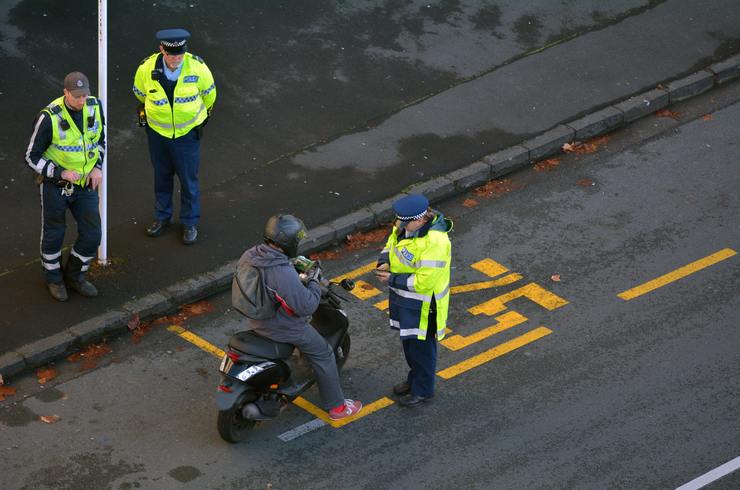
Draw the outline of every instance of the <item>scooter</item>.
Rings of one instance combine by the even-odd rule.
[[[241,331],[232,336],[220,366],[221,379],[217,393],[216,400],[219,410],[217,424],[219,434],[226,442],[235,443],[244,441],[257,422],[272,420],[288,405],[316,382],[312,371],[302,380],[294,381],[294,373],[300,372],[299,362],[292,357],[294,348],[292,344],[276,342],[250,331]],[[340,371],[347,359],[350,351],[349,321],[346,313],[341,308],[342,297],[333,290],[338,286],[350,292],[354,287],[354,282],[348,279],[335,283],[322,279],[322,298],[316,311],[312,316],[310,323],[327,341],[334,350],[337,366]]]

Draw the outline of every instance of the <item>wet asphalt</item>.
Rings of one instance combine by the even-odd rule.
[[[438,208],[454,219],[452,286],[488,280],[470,265],[488,257],[523,276],[516,284],[452,295],[450,325],[457,335],[471,336],[496,320],[469,312],[473,306],[532,282],[569,303],[549,311],[522,297],[507,303],[507,310],[525,315],[528,321],[454,352],[440,347],[439,368],[444,369],[545,326],[548,335],[453,378],[437,380],[436,401],[411,412],[392,405],[340,429],[318,428],[286,443],[278,437],[314,418],[297,407],[289,407],[278,420],[260,425],[243,445],[228,445],[217,437],[213,398],[219,360],[158,325],[135,344],[129,336],[115,340],[97,368],[84,370],[79,363],[57,362],[59,377],[41,387],[33,375],[14,382],[19,394],[0,404],[0,483],[3,488],[157,488],[361,488],[592,489],[675,488],[739,456],[737,402],[740,391],[738,323],[740,272],[739,254],[627,302],[616,295],[725,248],[740,252],[737,127],[740,122],[740,84],[736,83],[673,108],[678,119],[650,117],[617,132],[592,155],[565,155],[551,171],[522,170],[510,176],[509,191],[487,197],[472,193],[439,203]],[[353,299],[344,303],[351,320],[352,350],[341,379],[346,393],[368,403],[385,396],[405,371],[397,338],[386,328],[387,317],[373,305],[384,293],[367,301]],[[228,293],[208,299],[214,311],[189,318],[183,326],[219,348],[243,325],[240,316],[229,309]],[[323,261],[328,276],[345,273],[376,258],[380,243],[358,251],[340,250],[337,258]],[[707,487],[713,490],[738,488],[739,471]],[[40,423],[42,414],[61,417],[55,424]],[[305,397],[317,404],[315,388]]]
[[[175,282],[222,265],[260,237],[263,221],[273,212],[295,212],[312,227],[396,193],[409,185],[464,165],[561,122],[665,81],[691,72],[738,51],[738,4],[728,0],[701,6],[686,0],[601,2],[589,1],[529,4],[518,2],[248,2],[131,2],[110,4],[109,111],[109,253],[114,265],[92,276],[103,294],[93,302],[74,296],[68,304],[53,304],[45,291],[38,261],[39,219],[38,195],[22,159],[34,114],[58,94],[63,74],[76,68],[87,72],[95,84],[96,60],[95,1],[74,6],[52,1],[21,0],[0,6],[0,58],[7,68],[0,82],[0,97],[9,115],[0,134],[0,159],[7,170],[0,178],[4,216],[0,241],[2,306],[0,345],[3,352],[51,334]],[[192,31],[191,51],[204,57],[215,75],[220,95],[204,141],[201,168],[203,211],[200,242],[192,248],[180,245],[178,229],[153,241],[142,230],[151,217],[152,193],[151,171],[143,134],[135,125],[130,84],[137,63],[154,50],[153,32],[176,24]]]

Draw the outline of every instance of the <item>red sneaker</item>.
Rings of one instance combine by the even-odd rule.
[[[329,412],[329,416],[331,420],[340,420],[351,416],[356,414],[360,412],[363,406],[362,402],[358,400],[345,399],[343,405],[332,409]]]

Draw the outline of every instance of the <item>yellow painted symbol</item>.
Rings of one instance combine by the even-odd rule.
[[[689,275],[738,254],[730,248],[726,248],[704,258],[691,263],[677,269],[669,273],[618,294],[617,296],[626,301],[630,300],[645,294]]]
[[[367,300],[381,294],[381,291],[370,284],[362,280],[355,281],[355,287],[350,293],[362,300]]]
[[[475,315],[482,314],[492,316],[506,309],[506,303],[514,299],[521,297],[525,297],[545,308],[551,310],[561,307],[569,303],[567,301],[554,294],[535,283],[530,283],[526,285],[507,293],[501,295],[471,308],[467,311]]]
[[[533,330],[468,359],[438,372],[437,375],[444,379],[450,379],[505,354],[537,340],[553,332],[547,328],[542,326]]]
[[[497,323],[468,336],[454,335],[441,341],[441,344],[453,351],[459,350],[479,341],[523,323],[527,321],[526,317],[514,311],[509,311],[495,318]]]

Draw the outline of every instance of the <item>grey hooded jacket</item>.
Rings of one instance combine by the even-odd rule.
[[[266,288],[283,299],[285,306],[279,305],[275,317],[265,320],[259,320],[247,319],[250,329],[259,334],[279,342],[295,343],[299,342],[305,329],[310,328],[308,321],[319,305],[321,293],[320,286],[316,281],[310,281],[306,287],[301,281],[298,274],[285,253],[265,244],[259,244],[245,251],[239,261],[245,261],[262,270]],[[292,314],[287,311],[292,309]]]

